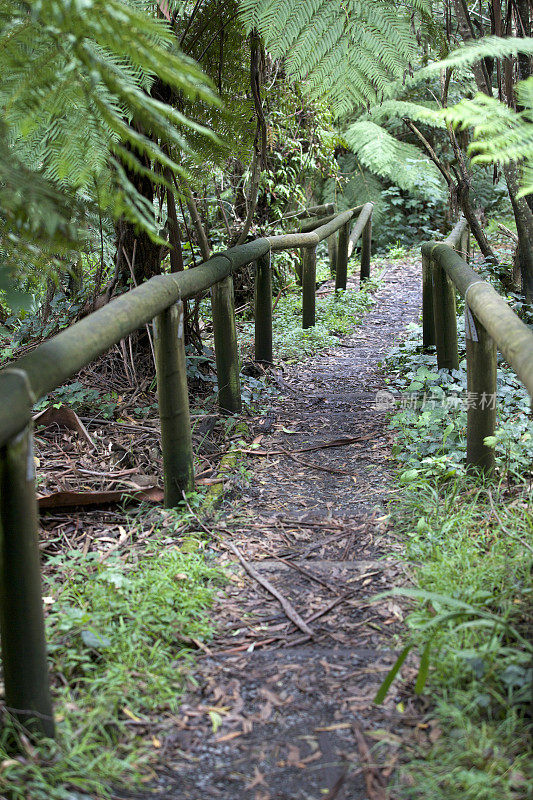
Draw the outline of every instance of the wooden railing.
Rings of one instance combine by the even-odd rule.
[[[461,219],[443,243],[429,242],[422,245],[423,282],[423,345],[426,350],[432,345],[436,345],[438,368],[453,370],[459,367],[457,332],[456,291],[465,298],[467,381],[467,465],[489,473],[494,469],[495,450],[484,443],[485,438],[494,435],[496,417],[497,377],[497,348],[533,397],[533,332],[512,310],[503,298],[466,263],[468,232],[466,222]]]
[[[235,413],[241,411],[241,398],[232,273],[255,261],[255,358],[264,362],[272,362],[272,304],[271,251],[302,248],[303,328],[315,325],[316,248],[320,241],[338,236],[335,268],[337,289],[346,289],[349,250],[362,235],[361,281],[370,275],[372,203],[334,215],[332,207],[321,207],[295,216],[312,218],[312,230],[264,238],[232,248],[185,272],[156,276],[58,334],[0,372],[0,627],[6,706],[9,713],[34,734],[54,735],[54,723],[49,689],[38,543],[38,516],[35,489],[32,438],[32,408],[37,399],[57,388],[108,348],[154,319],[157,384],[160,419],[166,506],[177,506],[186,491],[194,489],[194,469],[185,360],[183,302],[210,288],[211,292],[219,406],[223,412]],[[327,218],[314,219],[313,215],[330,212]],[[358,217],[350,236],[350,222]]]

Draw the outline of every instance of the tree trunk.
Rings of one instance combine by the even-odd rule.
[[[154,242],[145,230],[138,230],[134,224],[123,218],[116,225],[117,250],[121,241],[121,255],[121,273],[120,280],[127,284],[131,279],[137,285],[156,275],[161,273],[162,246]],[[154,200],[154,186],[148,177],[128,170],[128,177],[139,193],[152,204]],[[144,164],[149,168],[151,164]]]
[[[516,168],[513,164],[503,170],[515,219],[519,239],[518,252],[520,268],[522,290],[528,301],[533,301],[533,213],[525,198],[517,198],[518,184],[516,177]],[[473,25],[466,0],[454,0],[460,34],[465,42],[472,40],[476,38]],[[521,21],[516,32],[518,36],[524,36],[531,32],[529,9],[529,0],[515,0],[515,6]],[[478,90],[493,97],[492,87],[484,61],[480,62],[472,67]],[[530,62],[528,58],[527,68],[525,61],[519,59],[519,75],[523,69],[529,75]],[[502,30],[505,20],[501,19],[493,21],[498,30]],[[513,99],[508,97],[508,103]]]

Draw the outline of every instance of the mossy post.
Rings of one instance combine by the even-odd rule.
[[[333,234],[327,238],[328,248],[328,253],[330,269],[330,274],[332,278],[336,276],[337,250],[337,238],[335,234]]]
[[[456,310],[455,287],[442,267],[435,263],[433,270],[433,307],[438,369],[446,369],[451,370],[458,369],[459,360],[458,355]]]
[[[227,413],[240,413],[242,409],[239,370],[236,327],[235,320],[233,277],[228,276],[211,287],[211,294],[218,390],[218,399],[220,411]]]
[[[365,226],[362,234],[361,247],[360,279],[360,285],[370,278],[371,256],[372,234],[372,216],[370,216]]]
[[[188,394],[184,340],[184,317],[183,304],[180,300],[155,317],[154,324],[157,382],[163,458],[165,506],[170,508],[175,507],[182,501],[182,491],[188,492],[194,490],[194,467]]]
[[[272,288],[271,265],[271,251],[256,260],[255,287],[255,360],[259,362],[272,363],[273,359],[272,330]]]
[[[435,326],[433,306],[433,292],[432,263],[428,254],[422,253],[422,312],[423,334],[423,351],[427,352],[429,348],[435,344]]]
[[[467,463],[469,467],[478,469],[488,473],[494,469],[495,459],[494,448],[484,445],[484,439],[494,434],[496,419],[497,363],[496,344],[484,327],[466,305],[466,345],[467,367]]]
[[[302,248],[302,262],[303,266],[302,279],[302,328],[306,329],[314,326],[316,321],[315,317],[316,295],[316,246]]]
[[[0,449],[0,630],[6,710],[33,736],[54,736],[54,722],[50,696],[42,601],[38,531],[38,515],[35,488],[32,431],[29,425]]]
[[[337,261],[336,266],[336,277],[335,288],[337,290],[346,290],[347,280],[348,250],[350,233],[349,226],[349,221],[339,228],[338,239]]]

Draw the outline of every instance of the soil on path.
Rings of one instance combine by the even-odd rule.
[[[384,503],[393,486],[387,467],[392,434],[387,428],[387,414],[375,408],[375,393],[386,386],[379,364],[402,335],[406,325],[417,317],[420,306],[419,263],[390,263],[372,311],[340,346],[287,371],[281,381],[283,396],[255,426],[260,450],[273,455],[248,455],[251,482],[225,501],[219,532],[222,558],[230,565],[236,562],[234,547],[258,574],[280,591],[312,630],[312,637],[288,620],[278,601],[239,565],[230,567],[232,579],[213,609],[219,631],[195,671],[196,689],[187,696],[170,734],[166,730],[155,794],[176,800],[237,800],[384,800],[390,796],[385,789],[400,757],[399,744],[419,724],[419,713],[400,689],[394,687],[384,705],[376,707],[371,700],[396,656],[396,633],[402,629],[403,609],[391,597],[372,604],[369,599],[403,580],[403,566],[394,556],[394,539],[388,534]],[[352,439],[338,446],[318,447],[339,439]]]

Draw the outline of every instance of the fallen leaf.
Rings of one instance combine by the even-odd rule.
[[[219,743],[220,742],[224,742],[232,740],[242,735],[242,731],[235,731],[228,733],[216,738],[215,742]]]
[[[158,487],[153,487],[148,489],[138,490],[128,490],[92,491],[83,492],[73,491],[59,491],[44,495],[37,495],[39,509],[79,506],[96,506],[122,502],[146,502],[161,503],[164,498],[164,491]]]
[[[65,406],[61,406],[58,408],[51,406],[33,417],[34,425],[42,425],[48,427],[54,424],[60,427],[65,427],[78,433],[89,445],[93,449],[97,448],[88,432],[76,413],[71,409]]]

